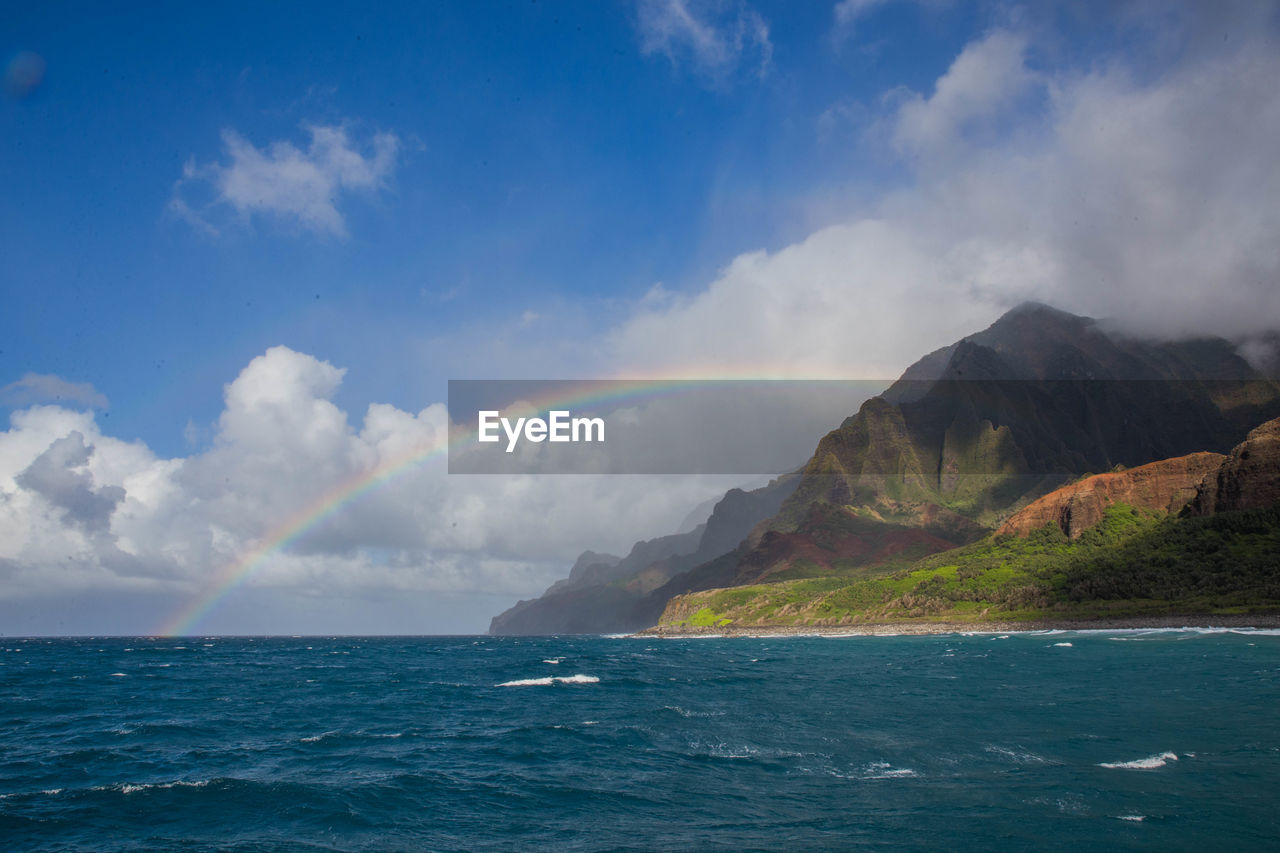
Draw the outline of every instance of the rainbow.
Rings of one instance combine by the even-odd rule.
[[[447,452],[448,441],[437,440],[363,472],[334,487],[295,512],[258,540],[256,544],[219,570],[200,594],[163,622],[156,636],[175,636],[196,633],[195,629],[224,599],[274,556],[368,493]],[[735,379],[640,379],[588,381],[567,393],[562,389],[526,401],[532,410],[541,413],[560,408],[587,408],[609,403],[635,401],[676,393],[693,386],[722,385],[745,381],[774,381],[783,377],[762,378],[758,374]],[[476,436],[476,430],[453,427],[449,440],[467,439]],[[805,377],[809,379],[848,378],[844,377]]]

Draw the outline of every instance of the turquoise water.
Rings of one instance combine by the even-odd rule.
[[[16,850],[292,850],[1007,849],[1275,849],[1280,828],[1280,638],[1275,633],[1163,631],[913,637],[659,640],[611,638],[0,639],[0,847]]]

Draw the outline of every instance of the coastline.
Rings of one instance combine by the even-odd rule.
[[[851,626],[797,625],[781,626],[731,626],[698,628],[657,626],[627,635],[638,638],[678,638],[819,636],[825,637],[860,636],[930,635],[962,633],[1009,633],[1038,631],[1125,630],[1197,628],[1280,629],[1280,614],[1218,615],[1189,614],[1184,616],[1120,618],[1114,619],[1058,619],[958,622],[936,621],[900,621]]]

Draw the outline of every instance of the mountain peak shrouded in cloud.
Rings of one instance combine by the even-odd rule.
[[[762,341],[769,341],[770,366],[780,374],[803,375],[839,369],[850,375],[895,375],[922,349],[986,323],[1026,299],[1046,301],[1149,337],[1215,335],[1238,341],[1271,332],[1280,324],[1280,258],[1275,249],[1280,228],[1280,173],[1269,165],[1273,140],[1280,137],[1280,99],[1270,82],[1280,74],[1280,53],[1274,31],[1243,32],[1215,53],[1194,52],[1143,75],[1121,56],[1107,56],[1087,66],[1027,66],[1034,33],[995,28],[965,45],[930,90],[895,92],[868,138],[886,140],[892,153],[902,157],[915,179],[847,218],[780,249],[739,254],[707,285],[657,307],[642,305],[611,336],[621,361],[672,367],[692,363],[725,370],[756,358]]]

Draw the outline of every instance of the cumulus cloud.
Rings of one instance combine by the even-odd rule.
[[[947,71],[936,83],[932,94],[926,97],[918,93],[907,93],[892,117],[892,139],[899,152],[915,158],[939,158],[968,137],[985,123],[1000,117],[1033,87],[1037,77],[1025,65],[1026,39],[1018,33],[997,30],[966,46]]]
[[[1178,59],[1140,74],[1121,57],[1100,58],[1086,67],[1032,68],[1026,59],[1036,46],[1023,31],[993,30],[965,47],[929,91],[889,93],[873,133],[848,140],[901,159],[912,179],[859,213],[774,252],[750,251],[732,260],[709,285],[656,303],[645,301],[608,336],[616,363],[659,373],[894,376],[919,355],[982,327],[1022,300],[1037,299],[1080,313],[1112,318],[1137,333],[1170,337],[1208,333],[1242,340],[1280,327],[1280,173],[1275,167],[1274,142],[1280,135],[1280,42],[1273,28],[1246,28],[1232,41],[1175,53]]]
[[[16,407],[28,406],[36,403],[55,402],[60,404],[100,409],[106,409],[109,404],[107,397],[98,391],[89,383],[74,383],[52,374],[27,373],[20,379],[0,388],[0,405]]]
[[[305,127],[311,139],[305,151],[287,140],[278,140],[260,149],[230,128],[221,134],[227,162],[200,165],[189,160],[171,198],[170,210],[200,230],[214,234],[220,230],[215,221],[217,210],[229,208],[244,222],[256,215],[264,215],[318,233],[341,237],[346,234],[346,222],[338,207],[341,195],[354,191],[371,192],[383,187],[393,171],[399,149],[398,137],[390,133],[375,133],[363,153],[344,126],[311,126]],[[188,200],[196,185],[212,194],[212,199],[201,206]]]
[[[718,82],[735,72],[742,63],[753,63],[757,74],[764,77],[772,60],[772,45],[767,22],[753,9],[741,2],[700,2],[696,0],[639,0],[637,7],[637,23],[643,55],[663,54],[674,64],[690,61],[698,72],[713,81]]]
[[[87,464],[94,451],[94,446],[86,445],[82,432],[73,430],[67,436],[57,439],[14,479],[17,485],[43,496],[50,504],[62,510],[63,520],[92,531],[106,531],[110,516],[124,499],[126,490],[118,486],[95,487],[92,474],[87,470]]]
[[[224,390],[225,404],[208,449],[184,458],[161,459],[143,444],[121,441],[103,433],[90,412],[38,405],[12,414],[10,430],[0,433],[0,573],[5,573],[0,602],[98,591],[166,595],[175,601],[192,600],[217,588],[218,579],[287,536],[289,542],[248,575],[246,583],[258,590],[333,602],[350,595],[484,595],[466,630],[481,630],[497,603],[535,595],[560,576],[581,549],[626,550],[634,540],[672,530],[689,508],[733,484],[724,478],[448,476],[442,451],[450,424],[443,403],[415,412],[373,403],[355,423],[332,399],[344,377],[342,368],[285,347],[273,347],[250,362]],[[161,619],[152,624],[132,624],[115,630],[155,631]]]

